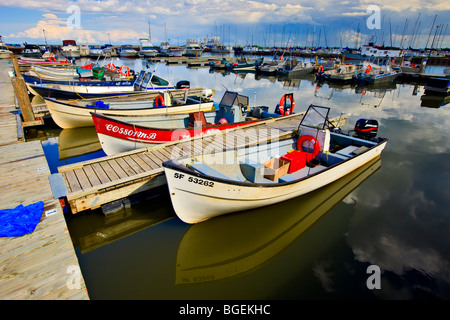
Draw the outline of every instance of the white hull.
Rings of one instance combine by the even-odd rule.
[[[147,143],[149,142],[144,143],[136,141],[132,141],[118,138],[107,135],[101,133],[97,133],[98,139],[100,142],[101,147],[106,154],[106,155],[110,156],[125,152],[142,148],[150,147],[158,145],[158,144]]]
[[[6,59],[10,58],[10,55],[12,52],[8,50],[0,50],[0,59]]]
[[[120,55],[120,57],[130,58],[135,57],[137,56],[137,52],[135,53],[122,53],[118,54]]]
[[[61,54],[67,58],[80,58],[81,56],[80,51],[78,50],[63,50]]]
[[[68,105],[51,99],[45,99],[48,108],[52,118],[58,126],[64,129],[93,126],[94,124],[90,112],[95,112],[95,108],[88,108],[81,106]],[[98,111],[106,115],[143,116],[164,115],[167,113],[186,113],[198,111],[198,105],[192,106],[193,105],[186,106],[166,107],[152,108],[134,107],[132,102],[130,104],[134,108],[119,108],[121,107],[106,109],[99,109]],[[202,111],[211,111],[214,107],[212,102],[202,104]]]
[[[145,57],[153,57],[157,56],[157,51],[155,50],[151,50],[145,51],[147,50],[141,50],[139,53]]]
[[[170,167],[165,167],[165,172],[169,187],[171,200],[176,213],[181,220],[187,223],[197,223],[218,216],[233,212],[247,210],[270,205],[300,196],[322,187],[346,175],[380,155],[386,144],[382,143],[366,152],[335,165],[299,181],[289,184],[264,187],[259,184],[255,185],[247,184],[235,184],[232,180],[228,183],[223,180],[209,180],[197,175],[175,170]],[[319,170],[314,168],[310,170]]]

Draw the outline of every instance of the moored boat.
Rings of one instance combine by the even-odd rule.
[[[168,81],[156,75],[152,72],[142,70],[135,81],[128,80],[108,81],[101,80],[87,81],[47,81],[30,77],[24,78],[28,88],[34,94],[44,97],[50,97],[58,99],[81,99],[95,98],[108,96],[138,94],[143,91],[150,92],[155,92],[175,89],[175,87]]]
[[[337,68],[329,70],[324,71],[320,66],[316,75],[316,79],[323,79],[332,82],[336,82],[345,83],[352,82],[356,78],[358,73],[365,69],[363,67],[353,64],[347,63],[349,64],[340,64]]]
[[[53,98],[44,98],[49,111],[52,118],[57,125],[63,129],[92,126],[94,125],[90,112],[101,112],[106,115],[139,116],[162,115],[166,114],[191,112],[199,110],[210,111],[214,108],[212,101],[206,101],[205,97],[210,99],[212,95],[212,91],[207,89],[205,90],[198,89],[197,92],[204,95],[204,101],[201,105],[177,103],[173,96],[181,90],[177,90],[162,92],[147,93],[143,92],[123,97],[117,96],[111,98],[103,97],[100,99],[81,99],[70,101],[57,100]],[[184,89],[183,93],[188,96],[191,89]]]
[[[93,120],[103,149],[107,155],[111,155],[157,144],[162,144],[173,141],[247,125],[271,118],[283,116],[278,109],[278,113],[268,112],[268,107],[248,107],[248,97],[240,95],[236,92],[226,91],[215,111],[207,112],[196,110],[184,113],[162,115],[158,117],[154,116],[106,116],[100,113],[92,113]],[[283,95],[282,101],[291,100],[290,114],[293,109],[293,93]],[[202,103],[200,99],[189,99],[191,104],[196,104],[200,107]]]
[[[356,80],[361,83],[376,83],[392,81],[396,79],[401,73],[400,69],[394,68],[389,64],[373,67],[373,64],[368,64],[366,68],[359,72],[356,77]]]
[[[375,138],[379,124],[374,120],[359,119],[355,127],[356,135],[342,133],[332,127],[328,119],[329,108],[311,105],[302,120],[297,131],[281,139],[256,145],[203,154],[194,158],[190,155],[173,159],[163,163],[171,200],[177,216],[183,221],[189,223],[196,223],[229,213],[267,206],[309,193],[343,177],[379,156],[387,144],[387,139]]]
[[[62,53],[62,55],[66,57],[67,58],[80,58],[81,56],[80,47],[78,46],[77,45],[75,40],[63,40],[63,46],[61,47]]]

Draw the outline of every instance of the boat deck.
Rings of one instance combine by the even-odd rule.
[[[99,208],[101,205],[167,184],[162,163],[176,157],[188,154],[195,155],[200,155],[207,152],[216,152],[224,149],[254,144],[267,140],[267,138],[278,139],[292,135],[293,130],[297,129],[299,123],[304,114],[300,113],[281,118],[275,118],[242,127],[180,141],[176,141],[158,146],[141,149],[115,155],[64,166],[58,168],[57,178],[65,188],[61,193],[67,200],[74,214],[85,210]],[[341,125],[346,123],[347,117],[343,116],[333,121],[339,121]]]

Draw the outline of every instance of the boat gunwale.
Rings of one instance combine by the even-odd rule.
[[[189,104],[179,105],[168,106],[164,106],[144,108],[111,108],[107,109],[95,108],[91,108],[84,106],[76,105],[69,102],[65,102],[64,100],[60,100],[56,98],[52,97],[43,97],[44,100],[47,100],[53,103],[55,103],[70,107],[79,108],[85,110],[87,110],[85,109],[96,111],[94,110],[99,110],[128,111],[137,111],[141,110],[162,109],[168,107],[168,108],[172,108],[189,106]],[[215,103],[212,101],[208,101],[210,102],[204,102],[205,106],[207,104]],[[77,101],[85,101],[89,99],[87,99],[77,99]],[[95,98],[93,100],[88,102],[92,102],[96,99]],[[65,100],[68,101],[72,101],[70,100]],[[120,97],[120,95],[117,96]],[[110,98],[110,96],[107,97]],[[196,104],[191,104],[194,105]]]
[[[382,140],[375,145],[362,152],[357,155],[350,157],[332,165],[327,167],[324,169],[301,178],[296,179],[291,181],[281,182],[262,183],[256,182],[245,182],[229,179],[225,179],[217,177],[204,174],[189,168],[182,164],[174,161],[178,159],[172,159],[168,161],[163,162],[162,165],[164,168],[168,168],[176,171],[180,171],[187,174],[194,175],[201,178],[230,185],[236,185],[246,187],[253,187],[257,188],[266,187],[274,187],[285,186],[297,183],[328,171],[343,164],[358,158],[363,155],[388,142],[388,139],[384,138],[378,138]],[[232,148],[227,150],[223,150],[222,152],[237,150],[242,148]],[[285,140],[292,139],[292,137],[287,137],[281,140]],[[180,158],[182,159],[189,158],[193,158],[190,156]],[[339,135],[345,135],[344,133]]]
[[[90,112],[91,115],[106,120],[120,123],[120,124],[129,126],[135,128],[146,130],[170,131],[174,131],[182,129],[189,131],[196,131],[206,129],[218,128],[223,127],[242,124],[246,125],[255,123],[267,120],[268,119],[260,119],[252,121],[243,121],[231,123],[221,124],[213,124],[199,127],[195,127],[189,128],[190,127],[180,128],[164,128],[150,127],[132,123],[114,118],[114,115],[108,116],[105,115],[100,112]],[[199,111],[187,113],[179,113],[175,115],[188,115],[191,113],[195,113]],[[212,113],[217,111],[209,111]],[[137,118],[140,116],[136,117]]]

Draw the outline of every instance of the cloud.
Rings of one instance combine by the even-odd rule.
[[[73,39],[77,41],[77,43],[105,43],[109,42],[109,38],[114,39],[117,41],[130,41],[134,42],[139,38],[147,34],[144,32],[138,33],[137,31],[130,29],[114,29],[106,31],[81,29],[75,29],[67,26],[67,19],[57,17],[55,14],[47,13],[43,15],[43,19],[38,21],[35,26],[20,32],[9,34],[7,38],[16,38],[43,39],[45,29],[45,37],[49,42],[60,41],[64,39]]]

